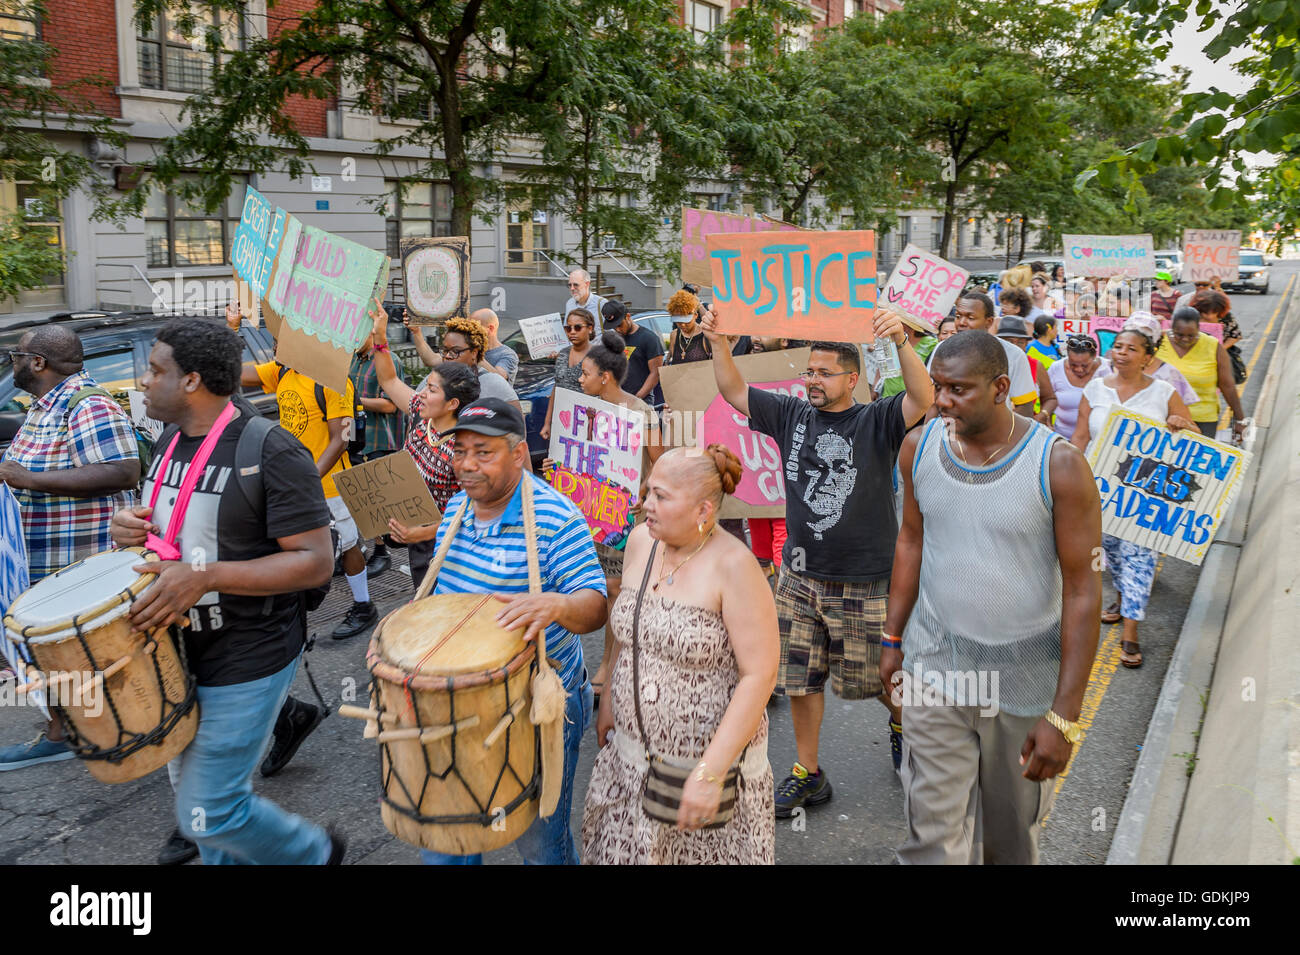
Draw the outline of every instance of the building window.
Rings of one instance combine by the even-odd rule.
[[[44,234],[49,245],[62,248],[64,244],[59,202],[41,189],[42,184],[29,181],[0,181],[0,220],[5,220],[17,213],[22,215],[22,231],[32,231]],[[19,301],[23,305],[52,304],[63,302],[64,276],[61,270],[42,277],[39,285],[20,294]],[[0,306],[0,313],[8,310]]]
[[[697,42],[704,43],[708,41],[710,34],[717,30],[721,26],[723,13],[722,7],[697,0],[687,0],[686,8],[687,24],[694,35]]]
[[[12,42],[19,41],[35,41],[40,39],[40,28],[36,13],[24,0],[0,0],[0,40]]]
[[[717,212],[727,211],[725,203],[726,198],[725,194],[713,193],[698,193],[693,195],[694,203],[697,208],[702,208]]]
[[[247,183],[246,178],[240,177],[234,185],[222,208],[211,214],[204,212],[201,206],[155,188],[151,189],[145,208],[145,225],[147,260],[148,267],[217,266],[230,263],[230,246],[241,214]],[[190,175],[183,178],[197,182],[198,176]]]
[[[982,229],[983,225],[982,220],[977,218],[974,222],[973,227],[973,238],[972,242],[973,246],[978,247],[982,244]]]
[[[190,36],[181,31],[175,10],[166,9],[146,23],[138,23],[137,48],[141,86],[148,88],[191,93],[205,90],[210,83],[215,57],[206,51],[206,32],[210,27],[220,30],[223,50],[243,49],[245,36],[243,12],[224,11],[216,12],[203,3],[191,3],[195,23]]]
[[[506,258],[504,272],[508,275],[550,275],[549,215],[543,210],[534,210],[528,202],[516,202],[509,207],[506,214]]]
[[[940,251],[940,244],[942,237],[944,218],[941,216],[932,216],[931,223],[931,249],[936,253]]]
[[[400,243],[403,238],[414,237],[451,236],[451,191],[449,183],[435,182],[401,182],[389,179],[385,184],[387,197],[385,207],[387,252],[392,259],[400,257]]]

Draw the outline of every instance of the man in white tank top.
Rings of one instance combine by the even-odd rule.
[[[1100,501],[1093,477],[1082,454],[1046,427],[1011,410],[1005,351],[986,331],[962,331],[937,347],[930,366],[939,418],[906,436],[898,459],[905,491],[903,524],[897,540],[880,664],[881,678],[902,705],[908,839],[897,852],[900,863],[1037,863],[1037,833],[1054,797],[1051,779],[1064,769],[1081,732],[1077,722],[1097,642],[1101,595],[1098,555],[1101,535]],[[994,586],[994,567],[1021,584],[1013,589]]]

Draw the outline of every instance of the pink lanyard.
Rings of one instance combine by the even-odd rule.
[[[182,556],[174,543],[179,535],[188,506],[194,490],[205,469],[208,459],[225,428],[236,415],[236,409],[232,403],[227,405],[212,426],[189,465],[171,513],[165,539],[161,539],[151,533],[147,535],[146,548],[157,553],[161,560],[179,560]],[[181,435],[179,429],[167,448],[157,470],[150,501],[151,509],[155,506],[175,448]]]

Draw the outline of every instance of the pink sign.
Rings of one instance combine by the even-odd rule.
[[[735,498],[746,505],[758,507],[784,506],[785,498],[780,451],[774,439],[750,429],[746,418],[729,405],[719,394],[712,401],[702,416],[699,428],[699,443],[701,447],[713,443],[723,443],[739,456],[743,468],[742,479],[735,492]],[[751,387],[806,400],[806,387],[801,379],[755,383]]]
[[[683,207],[682,212],[682,242],[681,265],[682,281],[702,286],[710,286],[713,280],[706,247],[706,235],[718,233],[748,233],[774,231],[799,231],[798,227],[767,217],[747,216]]]
[[[1123,317],[1093,315],[1090,324],[1092,333],[1103,331],[1117,333],[1122,330],[1123,326],[1127,319]],[[1201,321],[1200,330],[1223,342],[1223,328],[1221,324],[1211,321]],[[1166,319],[1161,322],[1161,329],[1167,334],[1171,326],[1171,321]]]

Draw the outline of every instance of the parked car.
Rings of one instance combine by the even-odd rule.
[[[1182,281],[1183,261],[1183,253],[1178,250],[1161,250],[1154,253],[1156,271],[1169,271],[1171,278],[1171,284],[1176,285]]]
[[[1262,294],[1268,294],[1271,268],[1262,251],[1244,248],[1239,251],[1239,269],[1236,281],[1222,283],[1223,287],[1228,289],[1256,291]]]
[[[80,337],[85,357],[84,368],[100,385],[110,391],[130,413],[126,389],[137,388],[147,368],[148,356],[158,330],[174,316],[158,316],[147,310],[139,311],[60,313],[45,319],[8,323],[0,331],[0,451],[6,449],[21,426],[32,398],[14,384],[12,364],[7,351],[16,348],[24,334],[37,326],[53,323],[65,324]],[[246,322],[240,333],[243,339],[245,364],[254,364],[272,360],[273,348],[270,336],[264,327],[252,328]],[[265,416],[279,418],[275,395],[263,394],[260,388],[246,388],[243,395]],[[198,317],[219,321],[211,316],[179,316]]]

